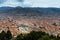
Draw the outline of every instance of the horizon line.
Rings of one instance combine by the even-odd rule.
[[[3,7],[10,7],[17,8],[15,7],[27,8],[60,8],[60,7],[27,7],[17,6],[13,7],[15,6],[0,6],[0,8]]]

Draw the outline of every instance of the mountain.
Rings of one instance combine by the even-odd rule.
[[[43,13],[45,14],[43,15],[60,15],[60,8],[34,8],[32,9],[37,10]]]
[[[41,16],[42,13],[38,11],[34,10],[30,8],[24,8],[20,7],[12,8],[10,6],[8,10],[8,6],[7,9],[5,7],[3,11],[0,11],[0,13],[3,13],[7,15],[14,16],[14,15],[17,16],[15,15],[22,16],[30,16],[28,17],[33,16]],[[5,11],[4,12],[4,10],[5,10]]]
[[[60,32],[59,30],[60,30],[60,25],[59,24],[60,24],[60,8],[22,8],[22,7],[15,7],[14,9],[13,7],[2,7],[0,8],[0,27],[2,28],[2,30],[8,30],[8,29],[13,31],[11,31],[13,34],[19,34],[20,33],[20,30],[17,29],[21,29],[19,27],[22,27],[20,26],[22,23],[23,25],[27,25],[29,27],[33,28],[34,30],[36,30],[36,31],[39,30],[39,31],[42,31],[47,33],[52,34],[52,35],[59,34]],[[49,16],[49,17],[45,17],[45,16]],[[50,17],[51,14],[52,16]],[[21,16],[20,18],[19,16]],[[25,17],[26,15],[27,17]],[[40,16],[39,18],[38,16]],[[41,17],[42,15],[43,17]],[[59,16],[58,18],[57,16]],[[31,17],[30,19],[29,17]],[[52,31],[51,29],[53,29]],[[22,32],[23,30],[21,30]],[[56,18],[55,15],[56,15]],[[4,16],[2,17],[2,16]],[[53,24],[55,24],[53,25]],[[5,28],[5,27],[7,27]],[[55,29],[57,29],[55,30]],[[12,17],[13,16],[13,17]],[[53,16],[53,17],[52,17]],[[22,29],[22,28],[21,28]],[[59,32],[59,33],[58,33]]]
[[[56,16],[60,15],[60,8],[31,8],[27,7],[29,8],[25,7],[26,8],[18,7],[13,8],[15,7],[0,7],[0,13],[6,13],[8,15],[13,15],[26,16],[48,16],[53,15],[51,16],[56,15]]]
[[[0,12],[4,12],[8,10],[13,9],[13,7],[0,7]]]

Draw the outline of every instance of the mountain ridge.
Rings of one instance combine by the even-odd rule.
[[[23,15],[23,13],[26,17],[26,15],[30,16],[28,15],[32,14],[32,16],[38,16],[45,15],[43,16],[55,15],[60,15],[60,8],[36,8],[24,7],[26,8],[20,7],[0,7],[0,12],[3,13],[9,13],[14,14],[12,13],[19,14]]]

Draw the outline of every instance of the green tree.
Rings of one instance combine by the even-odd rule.
[[[48,34],[44,32],[38,31],[40,32],[36,31],[34,31],[30,32],[31,33],[24,35],[26,34],[21,34],[16,37],[16,40],[60,40],[60,37],[58,36],[56,37],[52,35],[51,36]]]
[[[6,36],[7,40],[10,40],[12,37],[12,35],[9,29],[6,34]]]
[[[41,38],[41,34],[42,33],[33,31],[29,34],[28,34],[27,38],[30,40],[37,40],[40,36]]]
[[[5,38],[6,34],[5,31],[2,31],[0,34],[0,40],[6,40],[6,36]]]
[[[39,40],[51,40],[48,35],[44,35],[45,36],[41,36],[43,37],[38,39]]]
[[[16,40],[23,40],[24,36],[25,35],[21,34],[17,36]]]

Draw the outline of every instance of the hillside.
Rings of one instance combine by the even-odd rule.
[[[7,13],[5,14],[12,16],[10,15],[14,15],[27,16],[54,16],[52,15],[56,16],[59,16],[60,14],[60,8],[28,8],[24,7],[26,8],[18,7],[14,7],[16,8],[10,7],[0,7],[0,14],[3,13]]]
[[[3,13],[7,15],[14,16],[14,15],[17,16],[15,15],[24,16],[41,16],[42,13],[38,11],[30,9],[31,8],[27,8],[15,7],[17,8],[13,8],[8,10],[8,8],[3,10],[2,9],[0,13]],[[4,10],[5,10],[5,11],[4,12]]]
[[[13,33],[12,34],[16,35],[20,33],[28,33],[33,30],[36,31],[42,31],[50,34],[51,35],[52,34],[56,36],[59,34],[60,36],[60,15],[59,17],[60,13],[59,11],[60,9],[60,8],[27,8],[17,7],[15,8],[8,8],[10,9],[7,8],[0,11],[0,28],[1,30],[5,30],[5,31],[9,30]],[[7,11],[7,9],[8,9],[8,10]],[[3,12],[3,10],[4,10],[4,11]],[[49,13],[48,14],[48,12],[49,12]],[[57,14],[57,15],[56,16],[56,14]]]

